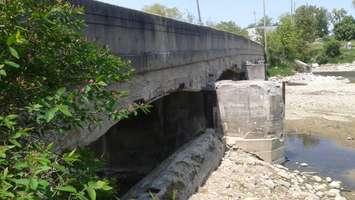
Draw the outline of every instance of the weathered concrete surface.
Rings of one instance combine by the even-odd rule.
[[[221,81],[216,83],[217,95],[220,119],[226,142],[229,145],[235,145],[247,151],[254,153],[266,161],[271,162],[278,162],[283,161],[283,129],[284,105],[281,86],[277,83],[265,81]]]
[[[143,177],[147,175],[164,160],[186,143],[196,138],[204,132],[210,126],[208,122],[210,120],[207,114],[212,111],[206,112],[205,108],[209,107],[205,92],[178,92],[153,102],[148,114],[142,113],[121,121],[109,129],[107,133],[91,144],[89,146],[97,155],[105,160],[106,166],[106,174],[117,176],[119,181],[119,193],[125,193],[125,187],[133,186],[137,181],[137,177]],[[125,180],[134,180],[124,183]]]
[[[151,200],[151,194],[162,200],[169,199],[171,200],[174,192],[176,196],[176,200],[185,200],[196,191],[198,187],[204,183],[210,173],[218,167],[224,154],[224,145],[221,139],[212,129],[208,129],[207,132],[196,139],[186,144],[166,160],[151,173],[130,190],[122,199],[127,200],[135,199],[136,200]]]
[[[262,46],[245,38],[206,27],[194,25],[137,11],[90,0],[71,0],[76,4],[85,7],[85,20],[87,24],[86,36],[90,40],[95,41],[108,47],[116,54],[131,60],[137,73],[131,82],[124,84],[115,84],[109,87],[114,90],[125,90],[129,92],[129,96],[121,103],[127,105],[137,101],[151,102],[178,90],[193,91],[209,90],[214,89],[214,82],[219,79],[223,72],[230,70],[238,73],[245,69],[244,64],[248,61],[252,63],[258,63],[264,59],[264,52]],[[91,126],[80,130],[74,130],[64,136],[54,139],[57,147],[62,149],[88,145],[106,133],[116,122],[103,117],[103,123],[98,127]],[[264,69],[263,65],[259,67]]]

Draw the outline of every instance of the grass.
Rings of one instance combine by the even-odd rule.
[[[285,64],[279,64],[281,65],[273,66],[269,67],[268,69],[268,73],[269,77],[280,76],[290,76],[295,74],[295,73],[294,69],[290,66]]]

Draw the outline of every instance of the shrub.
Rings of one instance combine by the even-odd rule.
[[[323,47],[324,53],[326,56],[334,58],[335,57],[339,56],[341,53],[340,49],[341,45],[341,43],[335,39],[333,38],[330,39],[324,43]]]
[[[75,150],[64,154],[57,154],[52,151],[52,147],[35,138],[49,132],[60,134],[64,131],[74,128],[81,127],[88,123],[98,124],[101,118],[97,113],[109,115],[117,120],[128,116],[131,111],[137,108],[145,108],[135,104],[127,110],[120,109],[119,100],[126,93],[107,90],[107,86],[113,83],[127,81],[132,76],[133,70],[126,61],[112,55],[109,51],[85,40],[83,34],[84,22],[82,9],[71,5],[67,1],[57,0],[12,0],[10,1],[0,1],[0,138],[0,199],[88,199],[93,200],[99,197],[97,191],[108,191],[112,189],[106,180],[99,180],[95,173],[95,168],[84,162]]]

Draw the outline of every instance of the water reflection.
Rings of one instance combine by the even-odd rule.
[[[355,176],[349,176],[349,172],[354,171],[355,169],[355,150],[341,146],[337,145],[334,141],[316,136],[312,135],[296,134],[292,135],[288,135],[286,142],[286,156],[290,160],[284,164],[291,169],[297,169],[301,168],[297,163],[305,162],[309,164],[309,167],[301,169],[304,171],[319,172],[323,176],[328,176],[342,181],[348,189],[355,189]]]

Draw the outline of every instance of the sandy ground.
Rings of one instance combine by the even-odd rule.
[[[348,80],[340,77],[326,77],[309,74],[298,74],[294,76],[285,78],[282,81],[287,81],[291,84],[286,86],[286,103],[285,128],[286,132],[291,132],[311,134],[319,134],[335,140],[343,145],[355,148],[355,140],[351,140],[351,138],[355,138],[355,84],[350,84]]]

